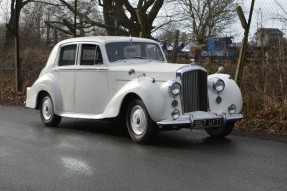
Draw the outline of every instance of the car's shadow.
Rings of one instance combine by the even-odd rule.
[[[226,138],[218,139],[210,137],[203,131],[183,129],[178,131],[158,131],[152,139],[152,141],[147,145],[150,146],[165,148],[174,148],[178,149],[195,148],[200,148],[205,147],[211,149],[220,148],[224,147],[226,149],[233,149],[235,144],[232,138]],[[122,125],[116,123],[112,121],[94,120],[72,119],[65,119],[59,126],[60,129],[70,130],[95,134],[103,135],[107,137],[107,139],[121,138],[121,141],[132,142],[129,136],[127,129]]]
[[[233,139],[229,137],[223,138],[215,138],[211,137],[206,133],[204,131],[198,130],[194,130],[192,131],[190,130],[183,129],[178,132],[172,133],[174,132],[161,132],[157,135],[159,138],[154,140],[152,144],[156,146],[163,147],[173,148],[177,149],[202,148],[208,148],[208,150],[211,150],[219,148],[231,149],[231,150],[235,148],[235,143]]]
[[[125,128],[121,125],[117,125],[115,121],[96,120],[80,119],[65,119],[59,126],[60,129],[66,129],[78,131],[87,132],[95,134],[109,135],[121,137],[125,137],[129,138],[128,132],[126,128]]]

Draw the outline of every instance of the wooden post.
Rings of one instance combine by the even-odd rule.
[[[58,33],[57,28],[54,28],[53,39],[54,42],[53,43],[55,46],[58,42]]]
[[[173,61],[172,59],[173,63],[175,63],[177,62],[177,56],[178,50],[177,49],[179,37],[179,30],[176,30],[175,33],[174,37],[174,41],[173,44],[174,42],[173,49]]]
[[[74,28],[73,37],[76,37],[77,35],[76,21],[77,17],[77,0],[75,0],[75,6],[74,19]]]
[[[235,76],[235,80],[240,87],[242,79],[243,74],[244,64],[245,57],[248,46],[248,36],[251,23],[252,16],[255,0],[252,0],[249,16],[248,23],[246,21],[242,10],[240,6],[236,7],[236,10],[241,22],[241,24],[244,29],[244,36],[242,41],[242,45],[241,47],[237,65],[236,70]]]
[[[22,85],[20,74],[21,69],[19,55],[19,30],[18,32],[19,26],[19,3],[20,2],[16,1],[15,10],[16,14],[15,17],[15,29],[14,33],[15,37],[15,70],[15,88],[18,93],[21,89],[21,83]]]

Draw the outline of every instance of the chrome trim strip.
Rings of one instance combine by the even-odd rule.
[[[78,70],[84,71],[82,70],[93,71],[105,71],[109,70],[109,68],[104,66],[103,67],[95,65],[90,65],[92,66],[75,66],[69,67],[71,66],[54,67],[53,70],[56,71],[69,71],[73,70],[78,71],[76,70],[80,71]]]
[[[85,67],[87,68],[83,67],[76,67],[75,70],[82,71],[106,71],[110,69],[106,68],[101,68],[97,67],[96,69],[96,65],[93,69],[93,67]]]
[[[181,119],[177,119],[179,120],[163,120],[159,122],[156,123],[160,126],[166,126],[181,125],[190,125],[191,123],[191,121],[187,119],[183,119],[183,120]]]
[[[202,67],[197,65],[193,65],[189,64],[189,65],[184,66],[178,69],[176,73],[177,73],[177,76],[180,75],[184,74],[183,73],[192,71],[197,70],[201,70],[207,72],[207,71],[206,69]]]
[[[231,114],[233,115],[226,116],[226,121],[237,121],[242,119],[245,117],[241,114]]]
[[[219,115],[209,112],[191,112],[187,115],[184,115],[179,118],[180,119],[174,120],[171,119],[167,120],[163,120],[156,123],[160,126],[160,128],[164,129],[165,126],[179,126],[177,127],[184,126],[188,126],[191,128],[195,127],[194,126],[194,120],[214,119],[218,119],[221,118],[222,120],[222,125],[224,125],[228,122],[238,121],[239,120],[243,119],[243,115],[241,114],[235,114],[227,116],[226,114]]]
[[[102,114],[88,114],[80,113],[64,112],[56,112],[56,114],[61,116],[64,117],[72,118],[85,119],[102,119]]]

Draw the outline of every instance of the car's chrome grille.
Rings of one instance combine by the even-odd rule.
[[[185,113],[195,111],[207,111],[208,107],[207,82],[207,74],[205,71],[199,70],[191,70],[193,71],[189,71],[182,73],[181,77],[182,83],[182,88],[183,90],[181,96],[183,109],[183,113]]]

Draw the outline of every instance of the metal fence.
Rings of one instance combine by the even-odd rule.
[[[38,40],[28,41],[20,40],[20,70],[21,68],[20,74],[22,81],[24,90],[27,85],[32,83],[37,77],[44,66],[49,55],[50,51],[53,47],[46,45],[45,41]],[[9,89],[13,89],[15,85],[15,54],[14,41],[0,41],[0,47],[2,48],[0,52],[0,88],[3,89],[9,87]]]

